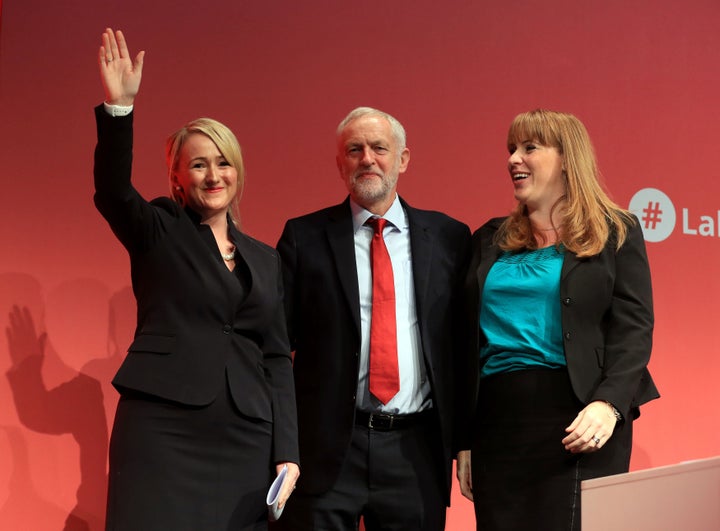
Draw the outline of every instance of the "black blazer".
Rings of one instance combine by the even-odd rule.
[[[298,411],[300,448],[303,471],[298,489],[314,493],[326,492],[336,479],[348,449],[353,428],[359,367],[360,335],[360,308],[351,210],[348,199],[343,203],[287,222],[277,247],[283,259],[286,309],[291,346],[295,350],[294,367]],[[451,463],[455,372],[462,353],[454,344],[459,332],[457,319],[462,285],[469,249],[470,232],[467,226],[441,213],[414,209],[401,200],[409,220],[417,312],[424,356],[443,449],[432,466],[439,466],[447,479],[449,501]]]
[[[138,322],[134,340],[112,383],[120,390],[135,390],[188,405],[202,406],[211,403],[228,380],[234,403],[244,415],[274,423],[274,461],[298,461],[294,391],[290,351],[285,327],[280,261],[276,251],[238,231],[230,224],[231,238],[237,247],[236,270],[232,273],[225,266],[209,227],[199,224],[199,216],[190,209],[184,209],[167,197],[147,203],[130,183],[132,155],[132,114],[126,117],[110,117],[100,105],[96,110],[98,141],[95,153],[95,204],[130,255],[133,292],[137,300]]]
[[[629,226],[628,236],[623,246],[616,252],[613,235],[600,254],[589,258],[580,258],[566,251],[561,271],[560,297],[564,350],[572,386],[577,397],[584,405],[596,400],[609,400],[627,419],[639,416],[638,406],[660,396],[646,367],[651,351],[654,320],[650,274],[643,236],[639,223]],[[470,401],[471,407],[482,407],[476,403],[479,368],[479,350],[485,339],[478,327],[480,296],[489,270],[502,252],[492,239],[505,218],[494,218],[474,233],[472,241],[473,254],[466,279],[465,300],[468,334],[472,338],[468,352]],[[467,437],[463,445],[469,444]]]

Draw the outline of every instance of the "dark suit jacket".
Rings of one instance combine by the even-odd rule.
[[[291,345],[295,351],[294,368],[297,397],[302,475],[297,488],[313,493],[326,492],[334,482],[347,452],[354,423],[360,344],[360,308],[351,209],[347,200],[341,204],[288,221],[278,244],[284,267],[286,312]],[[409,219],[417,313],[425,362],[429,377],[443,451],[434,464],[441,468],[447,480],[449,494],[452,451],[453,393],[456,365],[461,353],[454,345],[459,332],[457,316],[470,236],[467,226],[441,213],[417,210],[402,202]]]
[[[627,239],[619,251],[615,250],[614,235],[599,255],[588,258],[578,258],[572,253],[566,251],[561,271],[560,297],[562,325],[565,355],[572,386],[577,397],[584,405],[596,400],[608,400],[627,418],[635,418],[639,413],[638,406],[660,396],[647,369],[651,351],[653,326],[654,322],[650,273],[641,227],[636,223],[630,227]],[[479,370],[479,350],[485,339],[478,327],[480,297],[488,272],[502,251],[493,242],[493,237],[505,218],[494,218],[474,233],[472,243],[473,253],[466,280],[465,299],[468,333],[472,338],[468,352],[470,381],[467,386],[470,390],[469,403],[475,407]],[[469,448],[469,438],[465,437],[463,445]]]
[[[236,271],[231,273],[224,264],[209,227],[200,224],[198,215],[165,197],[147,203],[130,184],[132,154],[132,114],[126,117],[109,117],[100,105],[96,110],[98,141],[95,153],[95,204],[130,255],[132,283],[138,306],[138,323],[134,341],[113,382],[118,388],[139,391],[184,404],[201,406],[211,403],[228,380],[234,402],[244,415],[274,423],[274,461],[298,461],[296,419],[291,359],[282,303],[282,280],[279,257],[276,251],[238,231],[230,224],[231,237],[237,248]]]

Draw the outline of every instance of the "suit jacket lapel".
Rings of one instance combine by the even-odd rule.
[[[501,249],[492,241],[496,231],[499,227],[502,220],[497,221],[491,230],[486,231],[483,235],[479,246],[481,253],[480,259],[476,269],[476,273],[478,285],[478,298],[483,289],[485,281],[490,269],[502,253]]]
[[[219,282],[224,286],[224,290],[235,297],[242,292],[236,279],[234,279],[234,273],[229,270],[222,259],[218,255],[218,248],[210,227],[200,224],[200,217],[195,211],[188,207],[185,207],[184,211],[198,234],[198,239],[202,241],[204,249],[197,257],[205,255],[212,265],[210,266],[216,270],[217,274],[207,275],[208,272],[201,268],[200,275],[204,278],[206,282],[212,283]],[[252,246],[246,236],[236,229],[228,216],[229,230],[231,239],[238,247],[238,252],[252,270],[251,265],[247,258],[248,245]],[[250,253],[255,252],[251,248]]]
[[[563,263],[561,271],[561,280],[565,279],[569,272],[573,270],[581,261],[575,254],[565,250],[564,254]]]
[[[431,269],[435,244],[432,234],[424,222],[420,213],[408,205],[404,200],[400,199],[402,205],[408,217],[409,225],[412,266],[415,292],[416,310],[419,324],[425,322],[425,311],[431,276]]]
[[[247,278],[247,287],[248,293],[245,294],[246,299],[249,296],[255,284],[256,275],[258,274],[255,256],[258,250],[254,243],[244,234],[239,231],[232,225],[230,230],[232,238],[236,245],[239,256],[235,267],[242,267],[239,260],[244,261],[249,272],[249,278]],[[237,273],[233,270],[233,276]]]
[[[352,218],[349,202],[348,199],[330,212],[330,220],[326,227],[326,232],[340,283],[351,312],[359,336],[360,334],[360,310],[359,293]]]

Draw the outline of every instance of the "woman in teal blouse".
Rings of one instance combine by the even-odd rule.
[[[602,188],[591,143],[584,125],[572,115],[539,109],[515,117],[508,134],[508,168],[518,205],[509,217],[492,219],[473,235],[473,256],[466,283],[466,310],[470,342],[468,395],[464,401],[469,429],[461,435],[457,472],[463,494],[474,502],[478,529],[510,531],[525,530],[580,530],[580,480],[628,471],[632,441],[632,426],[640,405],[659,396],[647,369],[652,344],[653,314],[650,275],[642,232],[635,217],[612,202]]]

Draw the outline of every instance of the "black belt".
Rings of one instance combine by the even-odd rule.
[[[432,409],[428,409],[418,413],[402,415],[394,415],[375,412],[371,413],[359,410],[356,410],[355,417],[355,425],[366,427],[373,430],[386,431],[408,428],[429,419]]]

